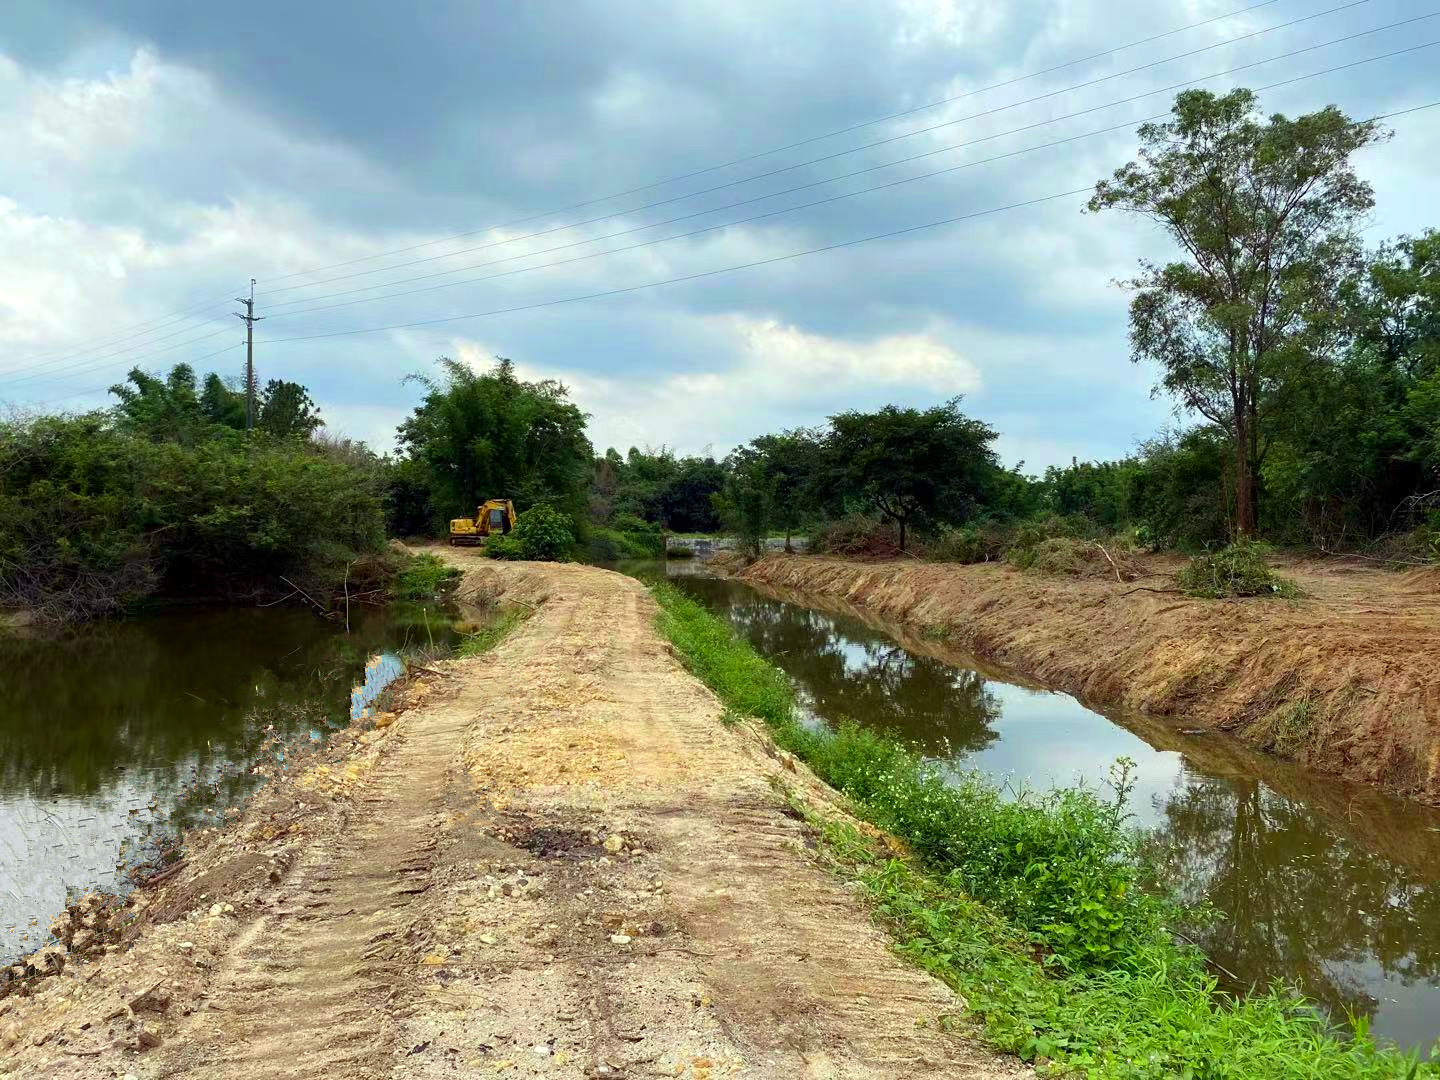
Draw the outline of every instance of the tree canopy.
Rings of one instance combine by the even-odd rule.
[[[406,457],[415,463],[413,478],[430,489],[434,512],[442,519],[473,513],[477,505],[490,498],[512,498],[520,510],[546,502],[578,519],[584,508],[594,453],[585,433],[586,415],[570,400],[567,388],[552,380],[528,382],[516,378],[513,361],[499,357],[491,370],[479,373],[460,361],[441,357],[438,376],[412,375],[426,390],[425,399],[398,428],[398,440]]]
[[[1229,433],[1235,465],[1235,528],[1241,536],[1256,529],[1256,488],[1270,436],[1269,422],[1294,383],[1312,366],[1335,356],[1345,337],[1334,315],[1345,283],[1359,266],[1358,225],[1373,204],[1371,188],[1357,177],[1351,159],[1355,151],[1383,137],[1377,123],[1353,121],[1333,106],[1291,120],[1280,114],[1262,118],[1253,91],[1238,89],[1224,95],[1195,89],[1178,94],[1170,121],[1142,125],[1140,157],[1097,184],[1089,209],[1124,209],[1160,224],[1183,252],[1183,258],[1163,265],[1143,263],[1129,312],[1133,357],[1161,367],[1160,388]]]

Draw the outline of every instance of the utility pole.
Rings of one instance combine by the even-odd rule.
[[[254,315],[254,287],[257,279],[251,279],[249,298],[236,298],[237,302],[245,305],[246,314],[234,313],[238,317],[245,321],[247,326],[245,379],[246,385],[246,432],[253,430],[255,405],[254,400],[253,333],[254,322],[262,320]]]

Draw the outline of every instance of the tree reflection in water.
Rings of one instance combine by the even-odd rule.
[[[899,737],[924,754],[939,757],[958,757],[983,750],[1000,738],[994,726],[1000,715],[1000,704],[979,672],[960,669],[932,657],[911,653],[882,633],[853,618],[825,613],[764,597],[738,582],[712,579],[688,579],[686,590],[703,596],[714,610],[722,607],[731,624],[761,653],[797,680],[806,704],[816,716],[832,722],[846,716]]]
[[[1360,976],[1362,966],[1375,965],[1405,986],[1434,980],[1440,967],[1440,886],[1358,845],[1336,830],[1327,817],[1250,779],[1193,777],[1165,801],[1163,822],[1152,835],[1153,849],[1164,870],[1164,877],[1189,903],[1207,902],[1224,915],[1216,924],[1192,930],[1209,955],[1247,986],[1281,978],[1296,985],[1334,1015],[1374,1016],[1379,1002]]]

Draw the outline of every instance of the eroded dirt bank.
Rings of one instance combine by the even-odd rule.
[[[818,597],[837,597],[1088,701],[1171,719],[1184,728],[1220,729],[1312,768],[1380,785],[1397,794],[1440,804],[1440,581],[1434,571],[1397,574],[1326,563],[1300,563],[1284,568],[1309,596],[1294,603],[1269,598],[1215,602],[1137,588],[1137,583],[1049,576],[995,564],[861,563],[825,557],[769,556],[743,571],[740,578]],[[1163,577],[1138,583],[1163,589]]]
[[[590,567],[486,564],[472,552],[443,552],[468,571],[465,588],[523,602],[536,612],[488,656],[445,663],[390,724],[267,789],[229,829],[194,840],[186,863],[131,904],[137,927],[108,954],[71,961],[32,994],[0,1002],[0,1072],[51,1077],[417,1077],[471,1075],[578,1077],[1002,1077],[1024,1073],[936,1023],[962,1007],[943,986],[897,960],[854,893],[807,858],[808,827],[794,816],[775,781],[824,803],[829,793],[745,726],[724,727],[715,698],[681,669],[652,628],[653,604],[638,582]]]

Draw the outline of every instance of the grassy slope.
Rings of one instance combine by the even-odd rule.
[[[847,725],[819,735],[795,723],[793,691],[785,676],[732,634],[727,625],[670,586],[653,589],[661,608],[659,625],[686,663],[731,709],[766,721],[775,739],[848,797],[858,815],[906,841],[914,855],[902,860],[841,824],[826,825],[832,859],[867,887],[901,952],[952,986],[966,1000],[987,1041],[1052,1069],[1099,1078],[1184,1077],[1193,1080],[1326,1080],[1440,1076],[1437,1066],[1374,1044],[1361,1030],[1344,1038],[1319,1020],[1300,998],[1279,990],[1238,1001],[1219,995],[1195,952],[1177,945],[1165,927],[1177,913],[1169,903],[1142,888],[1146,873],[1123,821],[1127,773],[1117,773],[1113,799],[1092,791],[1066,790],[1018,804],[1006,801],[978,776],[956,785],[942,783],[921,761],[894,743]]]

